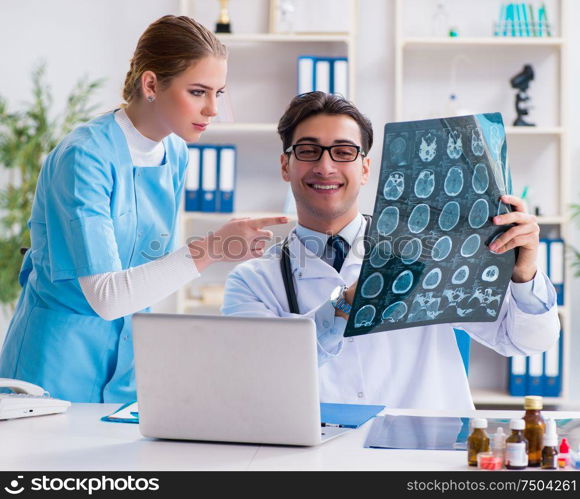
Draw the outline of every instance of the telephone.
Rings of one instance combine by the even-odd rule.
[[[20,380],[4,378],[0,378],[0,389],[6,389],[11,390],[11,393],[0,393],[0,420],[10,419],[60,413],[65,412],[71,404],[67,401],[52,398],[48,392],[39,386]]]

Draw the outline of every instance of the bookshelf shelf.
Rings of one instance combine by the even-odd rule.
[[[531,47],[561,47],[564,43],[564,39],[557,37],[459,37],[452,37],[448,38],[436,37],[408,37],[406,38],[401,38],[399,42],[402,47],[407,48],[422,49],[430,47],[442,48],[446,47],[450,47],[454,48],[459,47],[480,46],[487,47]]]
[[[523,126],[519,127],[510,126],[506,126],[505,129],[507,135],[520,135],[525,136],[552,135],[559,136],[564,134],[564,129],[561,127],[527,127]]]
[[[247,133],[275,133],[277,129],[277,123],[234,123],[218,122],[210,125],[207,129],[206,134],[214,132],[217,133],[236,133],[240,132]]]
[[[245,34],[219,34],[218,37],[224,44],[241,42],[244,43],[295,43],[334,43],[339,42],[346,43],[350,42],[351,37],[348,33],[326,34],[285,34],[263,33],[249,33]]]
[[[500,391],[479,389],[471,389],[472,397],[475,404],[485,405],[514,406],[523,407],[524,401],[524,396],[512,396]],[[561,405],[566,403],[566,398],[562,397],[543,397],[543,401],[544,405]]]

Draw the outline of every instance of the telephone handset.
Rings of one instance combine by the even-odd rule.
[[[27,382],[21,380],[6,378],[0,378],[0,388],[7,388],[15,393],[26,394],[34,396],[49,396],[48,392],[41,387],[37,385]]]
[[[34,384],[20,380],[5,378],[0,378],[0,420],[61,413],[66,411],[72,404],[68,401],[51,398],[49,393],[43,388]],[[4,393],[6,389],[11,391],[11,393]]]

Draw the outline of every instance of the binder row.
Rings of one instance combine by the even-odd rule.
[[[548,20],[545,3],[536,9],[531,5],[524,2],[512,2],[507,4],[502,3],[500,11],[499,22],[496,23],[494,36],[521,37],[548,37],[552,36],[552,31],[551,26]]]
[[[300,56],[298,59],[298,94],[314,91],[321,91],[328,93],[339,94],[348,99],[348,59],[343,57],[328,57],[306,56]]]
[[[556,289],[557,297],[557,306],[564,306],[564,272],[565,266],[564,262],[565,246],[563,239],[555,239],[541,238],[538,250],[538,257],[537,264],[539,268],[545,272]]]
[[[236,147],[232,145],[209,145],[189,144],[189,160],[185,191],[185,211],[219,212],[230,213],[234,211],[234,201],[236,166]]]
[[[508,390],[509,394],[513,396],[538,395],[542,396],[557,397],[561,395],[562,373],[563,339],[563,331],[560,331],[559,343],[546,352],[527,356],[514,356],[509,359],[508,373],[509,371]]]

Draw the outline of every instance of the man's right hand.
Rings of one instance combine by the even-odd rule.
[[[239,218],[230,220],[219,229],[200,240],[194,241],[187,244],[198,271],[202,272],[206,267],[215,262],[240,262],[263,255],[266,244],[273,236],[272,231],[262,229],[267,226],[288,223],[288,218],[284,216],[278,217],[266,217],[257,219]]]

